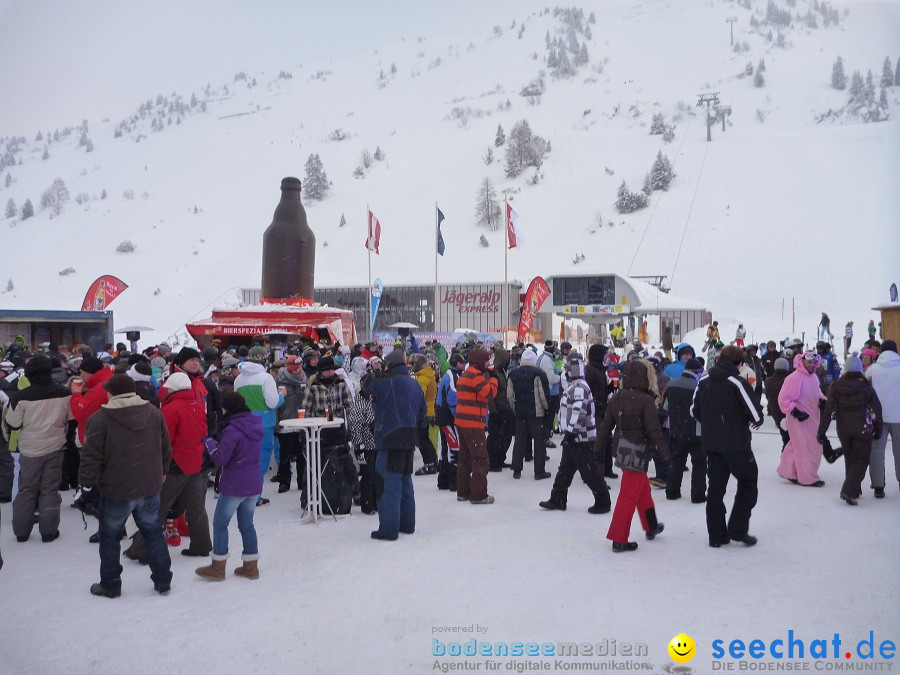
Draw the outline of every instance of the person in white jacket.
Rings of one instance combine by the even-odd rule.
[[[869,468],[871,484],[877,498],[883,498],[885,485],[885,454],[888,434],[891,437],[896,477],[900,485],[900,356],[897,352],[897,346],[895,340],[886,340],[882,343],[880,357],[865,371],[865,377],[871,381],[881,403],[883,418],[883,430],[881,436],[873,439]]]

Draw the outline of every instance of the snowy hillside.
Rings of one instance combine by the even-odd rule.
[[[841,55],[847,73],[872,71],[877,89],[885,56],[896,68],[900,5],[894,2],[827,3],[778,0],[775,7],[791,12],[790,26],[776,25],[762,0],[723,1],[619,0],[585,7],[580,21],[535,2],[516,3],[501,24],[472,12],[466,32],[414,34],[381,45],[373,52],[325,61],[287,48],[283,58],[237,70],[226,79],[198,81],[194,90],[152,91],[130,111],[88,120],[85,149],[81,119],[62,119],[47,129],[8,128],[0,112],[0,130],[15,162],[0,173],[0,209],[13,199],[18,215],[0,221],[6,252],[0,270],[0,307],[77,309],[92,279],[110,272],[131,286],[113,305],[117,325],[144,324],[158,329],[149,339],[165,339],[214,306],[236,301],[238,288],[259,286],[262,234],[277,203],[282,176],[303,176],[308,156],[318,153],[332,185],[323,201],[304,201],[317,241],[317,285],[366,285],[365,217],[367,203],[382,223],[381,255],[373,261],[373,274],[388,284],[433,282],[434,203],[446,214],[441,280],[499,281],[503,275],[503,232],[479,227],[474,216],[479,186],[489,177],[501,201],[508,190],[526,242],[509,255],[510,276],[526,283],[535,275],[595,272],[668,275],[674,293],[704,301],[725,324],[742,320],[757,340],[790,332],[790,315],[781,323],[781,299],[796,299],[799,332],[813,333],[821,311],[827,311],[836,327],[853,318],[860,332],[897,274],[900,155],[900,86],[886,87],[888,121],[868,123],[846,111],[817,122],[823,114],[845,108],[849,93],[831,88],[832,64]],[[551,144],[541,167],[508,179],[504,172],[505,146],[494,145],[498,124],[507,134],[520,119]],[[637,192],[659,151],[668,157],[675,175],[667,191],[653,191],[646,208],[622,215],[614,205],[621,181]],[[707,143],[703,109],[696,107],[698,93],[715,92],[732,113]],[[59,177],[71,195],[58,214],[40,207],[41,195]],[[573,63],[574,74],[559,78],[549,64],[548,34]],[[658,112],[673,129],[671,142],[648,132]],[[362,152],[385,153],[357,178]],[[523,97],[522,89],[542,77],[543,94]],[[573,36],[589,61],[574,67]],[[36,207],[34,218],[21,219],[26,198]],[[136,247],[130,254],[115,251],[125,239]],[[729,45],[730,16],[738,52]],[[496,158],[489,166],[483,161],[489,146]],[[754,82],[762,59],[762,87]]]

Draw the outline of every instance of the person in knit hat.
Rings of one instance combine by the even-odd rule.
[[[152,377],[152,368],[149,362],[145,359],[136,361],[128,370],[127,374],[135,382],[135,392],[139,397],[148,402],[155,407],[159,409],[160,404],[154,383]]]
[[[520,357],[520,365],[509,375],[506,394],[515,418],[515,426],[512,465],[513,479],[520,479],[524,461],[534,461],[535,480],[549,477],[549,473],[545,470],[546,452],[546,426],[544,420],[549,413],[550,395],[550,387],[546,372],[536,366],[537,356],[533,350],[527,348]]]
[[[594,402],[591,390],[584,378],[584,364],[580,356],[576,354],[569,357],[566,372],[567,387],[562,394],[560,408],[560,426],[563,432],[562,455],[557,475],[549,499],[538,503],[540,507],[549,510],[566,510],[568,490],[577,471],[594,496],[594,503],[587,511],[592,514],[602,514],[610,511],[611,503],[608,488],[604,480],[602,469],[595,459],[593,451],[596,437]]]
[[[68,423],[72,418],[70,407],[70,393],[65,387],[52,383],[52,365],[50,357],[39,355],[31,359],[25,366],[24,375],[31,385],[11,394],[4,422],[13,430],[20,430],[18,445],[19,461],[18,492],[13,503],[13,530],[18,542],[27,542],[33,529],[35,512],[40,508],[39,528],[43,542],[53,542],[59,535],[61,497],[59,491]]]
[[[789,361],[782,356],[773,361],[773,374],[766,378],[764,386],[767,404],[766,413],[771,416],[777,427],[782,440],[782,452],[790,439],[784,419],[785,415],[778,405],[778,396],[789,371]]]
[[[840,491],[840,498],[850,505],[856,505],[862,489],[861,485],[869,465],[873,438],[880,438],[882,434],[882,410],[881,403],[874,389],[862,373],[863,364],[855,351],[844,363],[844,371],[840,378],[830,387],[824,410],[818,427],[817,440],[824,446],[827,442],[826,434],[832,418],[836,419],[838,437],[841,443],[845,464],[845,479]]]
[[[490,354],[482,348],[476,348],[469,353],[469,365],[457,381],[457,403],[455,421],[459,433],[460,445],[457,474],[457,497],[459,501],[469,501],[473,504],[491,504],[495,499],[487,493],[487,475],[489,467],[489,460],[487,455],[485,431],[488,399],[496,395],[497,387],[497,379],[491,377],[487,371]]]
[[[706,486],[707,458],[702,448],[696,422],[690,411],[695,391],[704,369],[703,364],[694,357],[686,362],[681,376],[670,381],[663,391],[663,400],[662,409],[667,412],[671,431],[671,443],[672,459],[666,482],[666,497],[670,500],[681,499],[681,487],[688,456],[692,465],[690,492],[691,502],[697,504],[706,502]]]
[[[184,556],[203,557],[208,556],[212,546],[209,528],[209,521],[205,506],[207,478],[203,470],[203,440],[207,435],[207,430],[204,406],[196,400],[194,393],[194,382],[186,372],[175,372],[169,376],[161,390],[167,390],[166,396],[162,397],[161,411],[169,433],[172,449],[172,462],[163,485],[160,497],[158,518],[160,527],[164,524],[171,508],[178,499],[184,509],[190,533],[190,547],[181,551]],[[124,554],[132,560],[148,560],[144,536],[139,532],[134,538],[131,546]]]

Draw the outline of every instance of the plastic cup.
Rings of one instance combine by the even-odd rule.
[[[297,414],[297,418],[300,419],[305,419],[306,415],[306,413],[305,409],[300,408],[302,409],[298,409]]]

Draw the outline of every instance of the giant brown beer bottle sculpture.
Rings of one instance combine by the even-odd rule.
[[[274,212],[273,220],[264,233],[262,268],[262,298],[272,299],[281,298],[304,298],[312,300],[314,295],[315,237],[307,222],[306,213],[300,201],[301,181],[293,177],[285,177],[281,183],[281,199]]]

